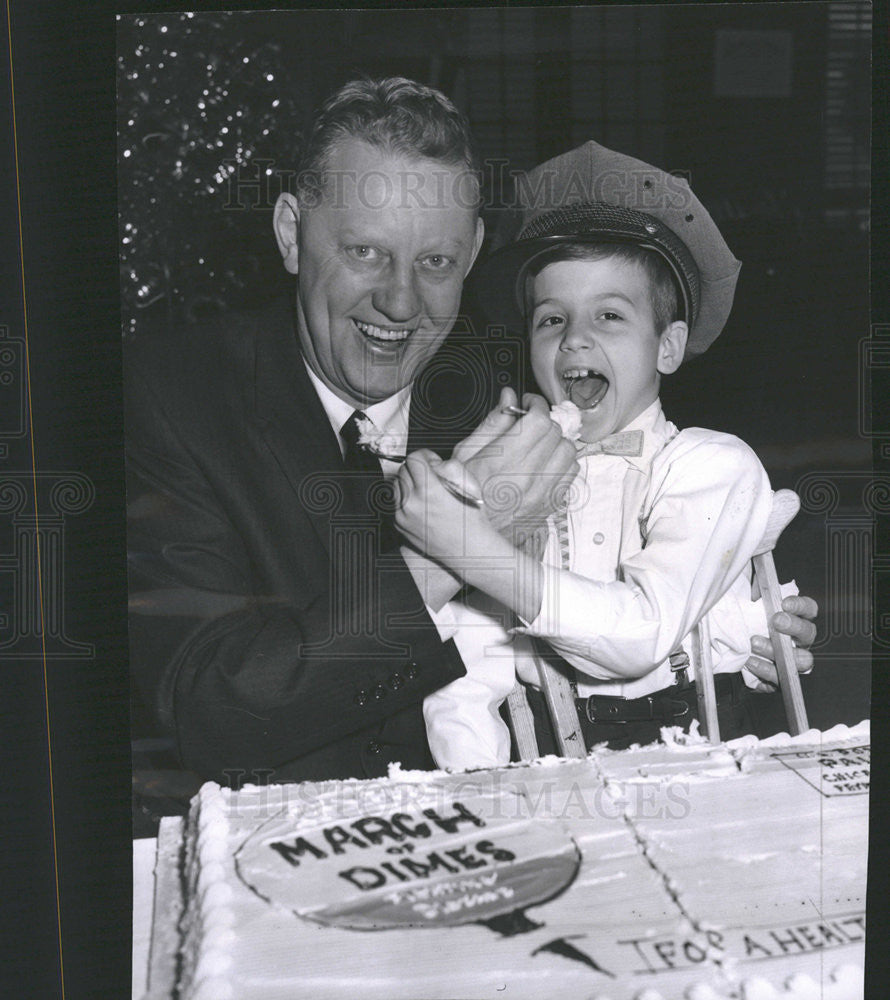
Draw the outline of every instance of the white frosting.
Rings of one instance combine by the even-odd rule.
[[[581,411],[575,403],[569,400],[564,400],[551,406],[550,419],[559,425],[563,435],[567,440],[574,441],[579,440],[582,422]]]
[[[742,981],[738,992],[729,993],[720,991],[705,983],[696,984],[686,989],[682,995],[685,1000],[740,1000],[787,1000],[862,1000],[864,993],[864,975],[862,967],[844,965],[834,970],[829,979],[821,985],[807,975],[793,975],[784,986],[777,987],[762,977],[754,977]],[[647,988],[635,995],[633,1000],[671,1000],[671,996],[653,988]],[[594,994],[590,1000],[613,1000],[609,994]]]
[[[391,769],[389,779],[243,788],[238,794],[206,784],[193,802],[186,838],[181,1000],[290,1000],[297,993],[322,1000],[353,994],[371,1000],[429,996],[495,996],[505,983],[511,996],[543,1000],[557,994],[611,1000],[862,1000],[863,982],[860,916],[864,910],[867,798],[836,772],[853,771],[866,756],[870,725],[757,740],[746,738],[717,746],[665,732],[666,744],[618,752],[599,750],[580,762],[548,757],[532,764],[457,774]],[[455,897],[454,880],[407,879],[399,866],[461,858],[474,868],[458,875],[466,899],[522,899],[518,883],[496,882],[497,866],[481,867],[479,841],[507,847],[521,859],[525,823],[544,865],[566,865],[576,847],[581,867],[562,892],[530,903],[528,931],[504,937],[471,919],[446,926],[360,932],[338,922],[338,905],[347,916],[373,899],[358,875],[354,892],[337,870],[368,872],[389,865],[380,906],[412,905],[431,911]],[[274,853],[259,881],[246,846],[296,842],[303,838],[298,859],[287,867]],[[437,830],[429,812],[448,819],[458,803],[469,804],[486,829],[466,823],[457,833]],[[398,817],[407,831],[426,824],[433,832],[398,842],[373,840],[375,825]],[[567,942],[611,972],[610,979],[550,946]],[[299,908],[310,896],[334,914],[318,920]],[[281,878],[293,884],[292,905],[275,901]],[[329,898],[321,871],[334,874]]]
[[[366,445],[373,451],[377,453],[392,456],[397,454],[401,446],[400,439],[377,428],[369,418],[359,418],[356,422],[359,432],[358,444]]]
[[[203,786],[193,803],[186,838],[186,875],[190,893],[183,919],[184,946],[182,950],[183,983],[190,989],[193,1000],[233,1000],[235,993],[230,980],[233,962],[232,948],[236,941],[236,913],[233,904],[235,892],[230,877],[230,869],[224,862],[230,858],[230,827],[223,791],[217,784],[209,783]]]

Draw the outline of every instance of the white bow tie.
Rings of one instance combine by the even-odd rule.
[[[599,454],[637,457],[641,456],[644,438],[644,432],[638,429],[634,430],[619,432],[608,436],[597,442],[583,444],[577,454],[577,458]]]

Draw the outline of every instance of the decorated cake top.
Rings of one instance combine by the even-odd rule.
[[[619,752],[595,751],[585,760],[546,759],[527,765],[456,774],[393,771],[390,779],[244,787],[239,793],[205,785],[191,812],[191,917],[183,922],[198,943],[185,964],[183,999],[289,1000],[298,985],[317,999],[357,994],[372,1000],[425,997],[509,995],[538,1000],[561,994],[595,1000],[862,1000],[869,729],[866,724],[760,742],[750,737],[717,746],[667,732],[669,743]]]

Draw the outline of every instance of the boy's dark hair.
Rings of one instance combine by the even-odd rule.
[[[362,78],[348,82],[322,104],[315,115],[303,149],[297,183],[298,195],[315,199],[320,191],[333,149],[342,138],[357,138],[387,152],[438,161],[451,166],[461,166],[478,178],[479,171],[476,151],[467,119],[441,91],[401,77],[380,79]]]
[[[599,243],[580,241],[560,243],[553,248],[532,258],[524,272],[524,279],[536,276],[547,265],[561,261],[580,260],[596,261],[611,258],[640,266],[648,279],[650,300],[653,311],[656,335],[660,335],[668,325],[680,318],[680,299],[675,279],[669,266],[658,253],[636,245],[605,242]],[[525,281],[525,298],[526,314],[529,310],[529,284]]]

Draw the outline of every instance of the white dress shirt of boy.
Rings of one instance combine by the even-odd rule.
[[[767,629],[763,602],[751,600],[750,559],[764,531],[773,497],[768,478],[752,449],[730,434],[697,428],[679,431],[664,415],[658,399],[622,430],[642,430],[643,442],[640,456],[595,454],[582,458],[566,514],[568,557],[562,554],[558,519],[551,518],[544,558],[545,585],[541,611],[535,620],[507,630],[493,603],[477,596],[475,605],[455,609],[461,626],[454,637],[469,673],[425,699],[424,710],[428,736],[437,764],[454,769],[499,766],[509,760],[509,732],[498,711],[518,675],[526,684],[538,685],[532,638],[543,639],[575,668],[579,697],[597,693],[637,699],[674,683],[668,656],[682,646],[689,650],[688,632],[708,612],[716,672],[741,672],[753,688],[759,681],[742,667],[750,654],[750,637]],[[643,675],[627,679],[628,664]]]
[[[682,646],[689,652],[689,630],[708,612],[716,672],[738,672],[750,656],[750,637],[767,627],[762,602],[751,602],[751,558],[763,534],[771,507],[772,493],[767,475],[751,447],[733,435],[700,428],[679,429],[665,417],[658,399],[624,429],[644,432],[640,457],[599,454],[584,457],[567,512],[568,569],[564,569],[557,523],[552,519],[544,561],[545,584],[541,611],[536,619],[517,628],[515,633],[544,639],[576,669],[579,697],[597,693],[636,699],[663,689],[675,682],[668,657]],[[517,668],[522,679],[536,682],[523,649],[517,645]],[[650,670],[628,681],[628,665]],[[759,680],[744,670],[745,682],[756,688]]]

